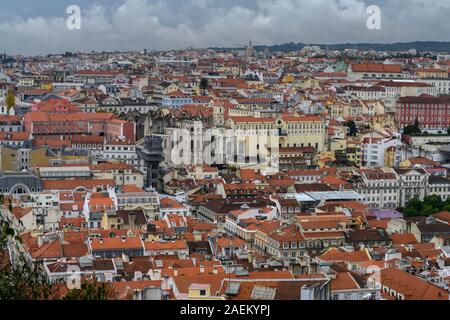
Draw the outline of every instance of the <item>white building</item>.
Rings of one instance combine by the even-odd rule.
[[[388,148],[394,147],[396,148],[402,146],[402,142],[401,142],[399,137],[383,135],[383,134],[372,133],[364,138],[362,144],[363,157],[363,161],[365,166],[371,168],[379,168],[385,166],[385,153]]]
[[[421,80],[421,81],[430,85],[431,85],[436,88],[437,94],[450,94],[450,78],[426,78]]]
[[[109,141],[105,144],[102,152],[100,152],[104,159],[108,161],[118,160],[125,163],[130,165],[138,169],[140,168],[140,162],[136,150],[136,144],[129,141],[121,141],[117,140],[115,141]]]
[[[242,225],[242,221],[247,219],[268,220],[273,220],[277,215],[277,207],[255,208],[244,208],[230,212],[226,217],[225,222],[225,230],[230,233],[239,237],[243,238],[246,231]]]
[[[397,175],[391,169],[387,170],[377,169],[360,170],[361,182],[355,185],[357,190],[363,197],[363,202],[373,208],[397,208],[399,201],[399,183]]]

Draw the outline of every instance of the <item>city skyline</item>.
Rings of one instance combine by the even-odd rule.
[[[269,318],[287,311],[285,304],[279,309],[276,301],[290,301],[294,311],[305,301],[432,300],[450,301],[450,39],[450,0],[388,0],[171,0],[40,0],[18,0],[0,5],[0,302],[15,300],[132,300],[153,301],[143,307],[165,312],[165,317]],[[134,308],[95,308],[103,312],[114,309],[114,318],[136,312]]]

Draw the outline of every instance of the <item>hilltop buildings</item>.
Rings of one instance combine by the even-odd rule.
[[[166,52],[82,54],[35,57],[17,57],[17,63],[1,66],[0,97],[10,90],[14,91],[17,105],[0,117],[0,190],[5,200],[0,211],[20,234],[22,241],[10,245],[12,264],[20,251],[31,261],[42,260],[48,278],[55,281],[70,278],[74,269],[80,277],[97,279],[112,286],[116,299],[158,300],[182,299],[235,300],[244,299],[341,300],[448,299],[450,262],[449,257],[450,139],[447,130],[450,126],[447,95],[448,61],[407,53],[379,53],[354,50],[342,52],[310,47],[298,52],[259,52],[251,43],[243,50],[183,50]],[[426,201],[427,205],[412,217],[410,205]],[[421,130],[403,130],[413,124]]]

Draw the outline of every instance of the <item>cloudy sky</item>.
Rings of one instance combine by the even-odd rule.
[[[366,42],[400,42],[422,40],[450,41],[450,0],[444,0],[56,0],[2,0],[0,14],[0,52],[19,54],[41,54],[70,51],[134,50],[151,49],[164,50],[190,47],[235,46],[246,44],[251,38],[255,44],[266,45],[290,42],[319,43]],[[69,30],[66,26],[66,8],[74,3],[82,9],[81,30]],[[381,30],[369,30],[366,25],[367,18],[366,7],[377,3],[381,8]]]

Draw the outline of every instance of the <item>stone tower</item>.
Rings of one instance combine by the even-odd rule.
[[[160,182],[159,171],[160,163],[164,160],[163,153],[163,141],[162,137],[158,136],[146,136],[142,145],[137,147],[137,151],[138,157],[144,161],[147,173],[146,174],[146,186],[151,187],[158,189],[161,187]]]

